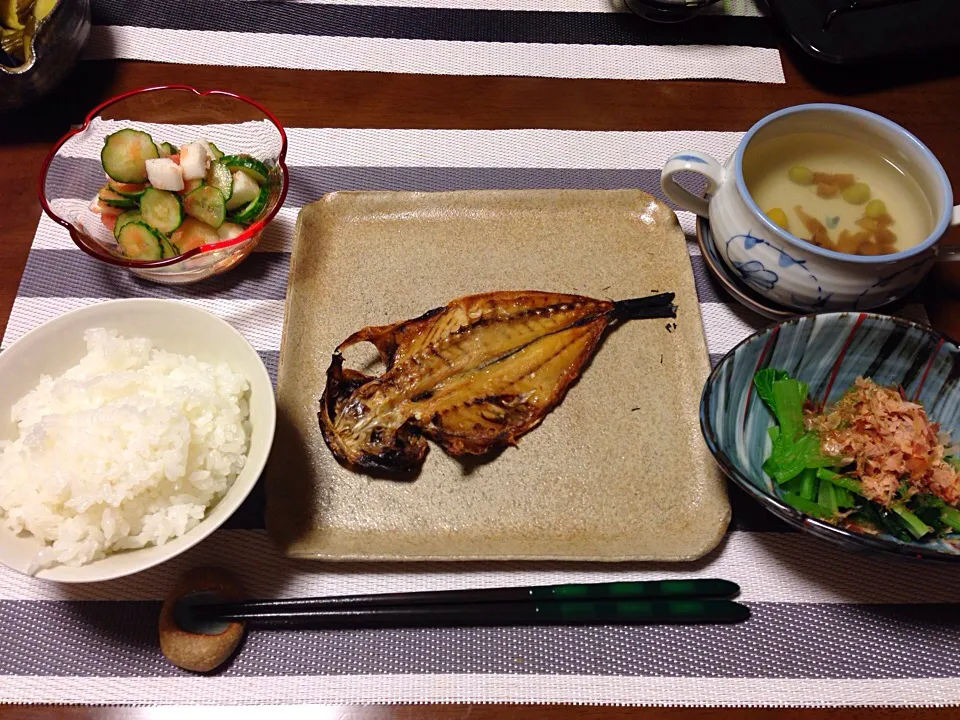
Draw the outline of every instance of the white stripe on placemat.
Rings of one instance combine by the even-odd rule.
[[[501,43],[461,41],[291,35],[283,34],[161,29],[120,26],[94,26],[85,53],[85,59],[132,59],[183,64],[425,74],[519,76],[656,80],[676,78],[718,78],[754,82],[785,83],[778,49],[737,46],[648,46],[583,45],[536,43]]]
[[[182,301],[202,308],[228,321],[258,350],[279,350],[285,303],[281,300],[184,299]],[[700,307],[709,354],[724,354],[769,322],[739,305],[724,303],[701,303]],[[16,297],[1,347],[6,348],[33,328],[70,310],[102,302],[97,298],[84,298]],[[923,305],[906,306],[898,315],[926,323]]]
[[[711,154],[722,161],[734,152],[744,133],[728,131],[587,131],[544,129],[515,129],[493,130],[305,128],[295,127],[285,129],[288,140],[287,166],[406,168],[518,168],[602,170],[609,169],[655,169],[659,171],[671,155],[689,149]],[[66,156],[99,160],[102,147],[102,134],[129,127],[129,121],[96,120],[96,132],[90,132],[88,142],[73,141],[60,152]],[[176,126],[183,137],[228,133],[237,126],[225,125]],[[154,123],[138,123],[138,127],[159,137],[169,125]]]
[[[418,129],[289,128],[287,132],[289,142],[288,165],[382,167],[445,167],[583,169],[661,169],[672,154],[691,149],[711,154],[722,161],[734,152],[744,133],[737,131],[592,131],[539,129],[472,130]],[[99,148],[90,156],[99,159]]]
[[[340,705],[354,704],[459,703],[549,703],[648,706],[727,707],[747,706],[798,707],[863,706],[936,707],[960,704],[960,685],[956,678],[930,678],[853,680],[654,677],[575,675],[515,674],[338,675],[334,676],[128,678],[114,677],[0,676],[0,697],[9,702],[21,703],[185,705],[258,705],[256,717],[271,716],[325,718],[324,709],[302,707],[309,703]],[[242,707],[204,711],[204,718],[228,717],[234,720],[245,717]],[[301,706],[295,716],[286,704],[274,714],[263,713],[264,707],[294,700]]]
[[[284,302],[280,300],[233,300],[211,299],[185,299],[181,301],[201,308],[227,321],[242,334],[258,350],[279,350],[284,310]],[[31,329],[68,311],[102,302],[101,298],[60,298],[40,297],[36,298],[16,297],[1,347],[6,348]]]
[[[684,234],[688,241],[688,250],[689,254],[698,256],[702,254],[699,246],[696,242],[696,221],[697,217],[694,213],[686,211],[674,211],[679,223]]]
[[[742,589],[740,601],[770,603],[811,603],[906,604],[954,602],[960,594],[960,575],[952,565],[895,563],[882,556],[861,557],[800,533],[730,532],[718,550],[699,561],[688,563],[646,563],[618,564],[562,562],[376,563],[309,563],[284,558],[263,530],[222,530],[180,556],[147,571],[109,582],[71,585],[41,582],[0,566],[0,600],[58,601],[65,600],[113,601],[161,599],[181,574],[190,568],[212,564],[228,568],[238,576],[251,597],[290,598],[374,593],[486,588],[581,583],[720,577],[739,583]]]

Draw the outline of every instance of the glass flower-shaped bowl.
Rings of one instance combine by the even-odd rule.
[[[79,128],[70,131],[55,144],[43,163],[39,186],[40,201],[44,212],[67,230],[78,247],[90,256],[154,282],[169,284],[189,284],[234,268],[257,246],[265,228],[281,208],[288,189],[288,173],[284,163],[287,146],[286,134],[276,118],[258,103],[233,93],[217,90],[202,91],[181,84],[135,90],[115,97],[93,109]],[[156,144],[168,142],[177,147],[194,140],[207,140],[227,155],[248,154],[263,162],[269,170],[269,198],[262,213],[238,236],[196,247],[180,255],[158,260],[135,260],[123,255],[114,237],[92,205],[107,178],[99,160],[106,136],[125,127],[148,132]]]

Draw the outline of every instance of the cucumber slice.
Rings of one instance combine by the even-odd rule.
[[[206,179],[207,184],[217,188],[222,194],[225,200],[229,200],[233,192],[233,174],[226,166],[219,162],[213,162],[210,167],[207,174]]]
[[[137,204],[136,200],[123,196],[113,191],[105,184],[98,192],[98,198],[100,202],[111,207],[124,208],[134,208]]]
[[[182,212],[181,201],[178,195],[170,191],[158,190],[151,187],[144,194],[140,203],[140,210],[144,221],[163,233],[170,233],[179,227],[182,221]]]
[[[159,151],[149,134],[128,127],[106,136],[101,154],[102,167],[111,179],[124,183],[144,183],[147,179],[145,160],[159,157]]]
[[[233,172],[239,171],[244,173],[253,179],[260,185],[267,183],[269,176],[269,171],[265,165],[260,161],[248,155],[233,155],[221,157],[219,161],[225,165]]]
[[[216,188],[210,185],[205,185],[184,196],[183,205],[185,211],[188,215],[205,223],[214,228],[219,227],[224,221],[226,212],[224,199],[222,193]]]
[[[114,207],[106,204],[100,201],[97,197],[89,206],[90,211],[99,215],[106,215],[115,217],[120,215],[124,212],[123,208]]]
[[[180,191],[179,195],[186,195],[204,185],[204,180],[199,178],[184,181],[184,188]]]
[[[177,148],[168,142],[163,142],[158,147],[159,153],[159,157],[167,158],[177,153]]]
[[[139,199],[143,194],[148,186],[146,183],[124,183],[118,182],[112,179],[108,179],[107,184],[111,190],[118,194],[128,198]]]
[[[143,222],[130,222],[123,227],[117,237],[118,243],[124,255],[129,258],[141,260],[157,260],[162,258],[162,236],[153,228]]]
[[[265,207],[269,196],[269,189],[265,186],[261,186],[258,195],[239,211],[228,216],[229,221],[245,225],[249,224],[255,220],[261,213]]]
[[[220,240],[217,230],[201,221],[188,217],[183,222],[171,236],[171,241],[180,254],[185,253],[194,248],[207,244],[214,243]]]
[[[224,153],[212,142],[207,141],[207,145],[210,150],[214,160],[219,160],[224,157]]]
[[[118,238],[123,226],[131,222],[138,222],[143,220],[139,210],[129,210],[116,217],[114,232],[114,237]]]
[[[179,253],[176,247],[168,240],[166,236],[161,236],[161,246],[162,256],[164,259],[174,257],[176,257]]]

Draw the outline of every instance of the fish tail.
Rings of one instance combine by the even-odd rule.
[[[660,293],[660,294],[637,298],[628,299],[615,302],[612,312],[613,316],[618,319],[665,318],[676,318],[676,308],[673,302],[675,293]]]

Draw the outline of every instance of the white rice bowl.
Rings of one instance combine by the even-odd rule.
[[[210,363],[159,349],[147,338],[122,338],[117,331],[93,327],[83,332],[88,354],[58,377],[43,376],[38,385],[11,408],[11,418],[20,432],[13,441],[0,441],[0,522],[15,534],[29,533],[45,544],[28,569],[30,573],[56,565],[80,566],[121,551],[161,545],[194,529],[231,486],[246,463],[251,434],[248,380],[224,363]]]

